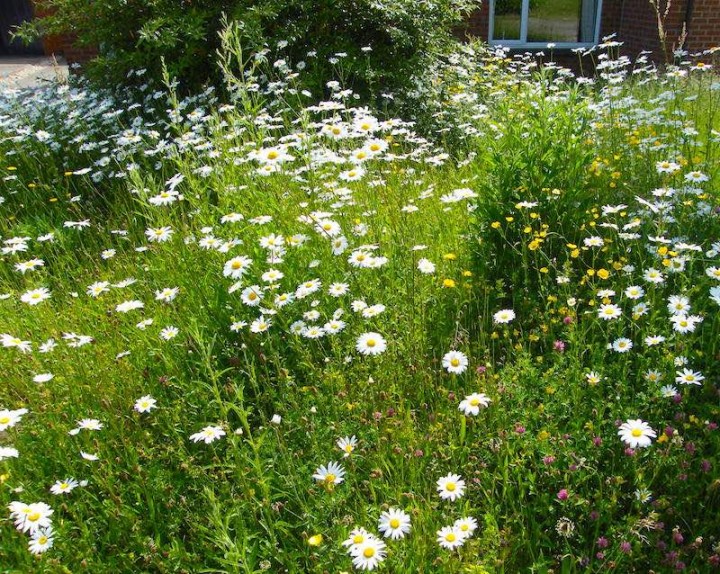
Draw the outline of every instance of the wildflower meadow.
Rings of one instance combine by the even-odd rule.
[[[259,55],[243,54],[229,31],[222,36],[224,89],[181,94],[169,74],[160,85],[136,70],[129,90],[106,92],[79,81],[0,95],[0,573],[221,573],[378,571],[392,573],[710,572],[720,568],[720,162],[720,51],[679,55],[675,64],[660,68],[644,60],[629,61],[612,38],[590,51],[596,75],[577,75],[561,66],[475,44],[459,45],[422,72],[426,81],[395,97],[395,115],[359,99],[342,80],[343,54],[333,56],[337,73],[315,92],[303,84],[303,67],[274,46]]]

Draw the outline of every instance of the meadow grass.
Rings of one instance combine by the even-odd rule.
[[[187,99],[146,86],[126,101],[78,86],[3,97],[1,123],[2,214],[0,446],[0,572],[339,572],[357,569],[415,572],[709,571],[720,564],[718,450],[718,322],[720,250],[718,211],[719,82],[709,66],[693,60],[666,71],[603,56],[593,83],[552,66],[537,70],[533,60],[464,47],[435,76],[436,138],[420,137],[411,124],[354,105],[351,92],[330,85],[330,97],[314,105],[286,61],[266,80],[229,75],[235,105],[220,105],[212,91]]]

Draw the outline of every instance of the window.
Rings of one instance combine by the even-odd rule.
[[[567,47],[590,46],[598,42],[602,0],[491,0],[490,9],[490,43],[513,47],[546,47],[549,42],[560,48]]]

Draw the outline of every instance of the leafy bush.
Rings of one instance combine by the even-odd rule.
[[[214,63],[224,16],[241,24],[244,47],[253,53],[267,47],[285,46],[291,62],[305,61],[311,78],[327,80],[339,54],[346,54],[343,64],[345,79],[357,91],[365,95],[398,86],[426,55],[436,50],[451,38],[452,29],[465,15],[479,4],[479,0],[432,0],[421,2],[410,0],[343,0],[321,3],[308,0],[270,0],[263,2],[248,0],[204,0],[177,2],[173,0],[102,0],[89,3],[82,0],[37,0],[37,8],[49,15],[23,26],[19,34],[27,39],[42,33],[75,34],[79,45],[97,46],[100,53],[89,68],[90,75],[104,81],[125,81],[129,70],[145,68],[156,77],[160,76],[162,59],[166,62],[171,75],[178,78],[185,87],[195,87],[218,77]]]

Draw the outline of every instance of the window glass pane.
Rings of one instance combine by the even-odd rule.
[[[492,40],[521,40],[521,26],[522,0],[495,0],[494,21],[492,36]]]
[[[527,42],[590,42],[594,41],[595,21],[597,14],[597,0],[530,0],[527,38]]]

